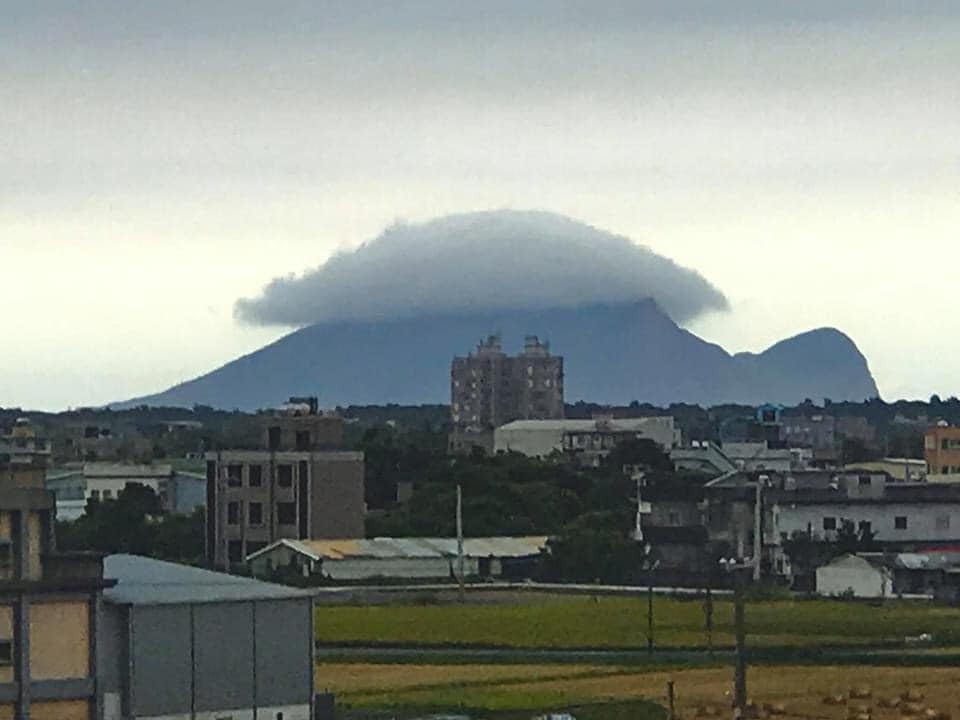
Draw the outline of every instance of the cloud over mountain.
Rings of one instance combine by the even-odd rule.
[[[499,210],[446,216],[421,224],[397,224],[355,250],[334,255],[322,265],[299,276],[278,277],[269,283],[258,297],[236,301],[235,317],[248,324],[298,326],[321,322],[379,320],[509,309],[526,310],[571,307],[592,303],[612,303],[651,298],[680,324],[706,311],[727,309],[726,296],[699,274],[621,236],[611,234],[560,215],[543,212]]]

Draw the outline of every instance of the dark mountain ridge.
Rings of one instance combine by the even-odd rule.
[[[323,406],[397,403],[413,404],[449,401],[450,360],[471,351],[479,340],[493,332],[502,332],[505,349],[512,354],[519,350],[527,333],[549,340],[554,353],[564,356],[567,401],[587,400],[602,403],[624,403],[633,400],[660,405],[683,401],[707,406],[725,403],[798,403],[808,398],[859,401],[879,395],[866,361],[851,339],[837,329],[821,328],[779,342],[763,352],[731,354],[679,327],[651,299],[630,302],[544,310],[497,311],[366,322],[337,322],[309,325],[211,372],[157,394],[114,404],[117,409],[141,404],[188,407],[198,404],[228,409],[251,410],[273,406],[292,395],[318,395]]]

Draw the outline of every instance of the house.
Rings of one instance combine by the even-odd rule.
[[[895,482],[922,482],[927,480],[927,465],[925,460],[912,458],[883,458],[878,460],[847,464],[843,467],[843,471],[876,472],[888,473]]]
[[[616,445],[625,440],[646,438],[655,442],[666,451],[679,444],[680,436],[673,417],[667,416],[636,418],[614,418],[610,416],[601,416],[593,419],[519,420],[505,424],[494,431],[494,452],[518,452],[529,457],[547,457],[554,453],[562,453],[572,456],[585,465],[597,466]]]
[[[169,464],[84,463],[80,468],[53,470],[47,474],[46,487],[54,493],[57,503],[57,515],[59,520],[75,520],[85,513],[87,501],[116,499],[124,488],[131,484],[139,484],[151,488],[158,496],[164,512],[190,514],[206,504],[206,478],[202,475],[174,470]]]
[[[291,568],[305,577],[315,576],[333,580],[352,581],[382,578],[443,580],[456,576],[458,565],[457,539],[452,538],[375,538],[371,539],[309,540],[282,539],[250,555],[246,560],[254,576],[267,577],[278,569]],[[464,577],[517,578],[530,576],[547,542],[547,536],[530,537],[507,537],[467,538],[463,540]]]
[[[851,554],[847,554],[839,557],[816,570],[816,592],[824,596],[846,596],[860,598],[889,598],[894,597],[893,573],[881,563]]]
[[[771,447],[767,441],[755,442],[728,442],[723,443],[721,448],[726,457],[739,469],[746,472],[757,472],[768,471],[787,472],[794,468],[794,457],[789,448],[784,448]]]
[[[343,450],[343,419],[336,415],[319,411],[315,398],[293,398],[286,406],[262,418],[264,442],[260,449],[228,449],[206,453],[207,523],[207,558],[217,568],[242,563],[247,556],[281,539],[360,538],[364,536],[364,453]]]
[[[115,584],[104,593],[102,617],[96,631],[98,642],[98,687],[102,694],[103,720],[155,720],[159,718],[228,718],[252,720],[311,720],[313,689],[313,606],[311,597],[302,591],[251,579],[130,555],[110,555],[104,561],[104,576]]]

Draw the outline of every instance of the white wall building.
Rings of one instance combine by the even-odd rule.
[[[816,574],[816,585],[817,593],[824,596],[851,596],[859,598],[884,598],[893,596],[893,575],[887,568],[874,564],[863,558],[853,555],[845,555],[835,559],[830,563],[817,569]]]
[[[583,456],[588,463],[594,464],[620,442],[626,439],[645,438],[654,441],[667,451],[681,443],[680,431],[675,427],[674,418],[669,416],[637,418],[618,418],[604,417],[588,420],[574,419],[552,420],[518,420],[497,428],[494,433],[494,452],[518,452],[531,457],[546,457],[555,452],[564,452]]]

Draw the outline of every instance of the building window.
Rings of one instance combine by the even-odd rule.
[[[866,535],[871,533],[872,529],[872,523],[869,521],[860,521],[858,524],[858,529],[861,534]]]
[[[263,524],[263,505],[259,502],[250,502],[248,505],[248,521],[250,526],[259,526]]]
[[[229,464],[227,467],[227,485],[230,487],[238,487],[242,486],[242,464]]]
[[[837,528],[837,521],[835,517],[824,517],[822,523],[824,531],[835,531]]]
[[[228,560],[232,563],[238,563],[244,561],[243,552],[243,546],[242,541],[235,540],[235,541],[228,541]]]
[[[311,443],[309,431],[297,431],[295,437],[295,449],[298,451],[306,451],[310,449]]]
[[[894,521],[895,529],[900,530],[907,530],[907,516],[896,516]]]
[[[262,484],[262,465],[250,465],[248,468],[248,483],[250,487],[260,487]]]
[[[287,488],[292,487],[293,475],[293,466],[289,464],[282,464],[277,467],[277,482],[278,486]]]
[[[296,503],[277,503],[277,523],[283,525],[295,525],[297,520],[296,507]]]
[[[247,557],[261,550],[266,546],[267,542],[257,541],[247,541]]]
[[[12,568],[12,543],[8,540],[0,539],[0,573],[9,572]]]
[[[951,526],[950,517],[949,515],[942,515],[936,517],[935,522],[935,526],[937,530],[949,530]]]
[[[104,489],[102,493],[103,500],[104,499],[111,499],[112,497],[112,490],[110,489]]]
[[[948,450],[949,448],[949,441],[947,438],[943,438],[941,442],[941,449],[944,450]]]
[[[858,477],[858,484],[860,487],[869,486],[871,485],[871,477],[867,475],[862,475]]]
[[[13,663],[13,644],[11,640],[0,640],[0,667],[10,667]]]
[[[95,500],[99,501],[100,499],[100,491],[96,489],[90,491],[90,499]]]
[[[281,428],[278,426],[271,426],[268,431],[268,449],[274,451],[279,450],[281,443]]]
[[[675,511],[670,511],[669,514],[668,521],[670,526],[679,526],[680,522],[680,516],[679,512]]]
[[[235,525],[239,524],[240,508],[240,502],[229,502],[227,506],[227,524],[231,525]]]

